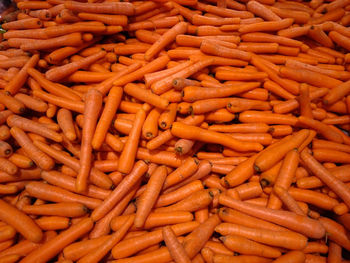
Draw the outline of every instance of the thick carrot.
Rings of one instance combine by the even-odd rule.
[[[21,129],[17,127],[12,127],[10,130],[11,135],[13,136],[19,145],[23,148],[25,152],[38,166],[44,170],[50,170],[54,167],[54,162],[51,157],[50,157],[37,148],[33,143],[25,132]]]
[[[350,241],[346,235],[346,232],[343,226],[340,224],[331,219],[324,217],[320,217],[319,220],[329,234],[329,239],[335,242],[339,245],[343,247],[348,250],[350,245]]]
[[[290,249],[300,250],[306,247],[307,241],[306,237],[298,233],[290,231],[275,231],[257,228],[246,227],[241,225],[229,223],[220,223],[214,230],[224,236],[232,235],[244,237],[257,242],[272,246],[276,246],[285,248]]]
[[[134,221],[134,225],[137,227],[142,227],[144,224],[150,212],[156,201],[165,181],[167,175],[167,171],[165,166],[159,166],[154,172],[149,179],[145,190],[137,200],[137,209]]]
[[[302,252],[297,250],[295,250],[286,253],[275,260],[274,259],[273,263],[287,263],[291,262],[300,263],[305,262],[305,253]]]
[[[220,134],[216,132],[202,129],[202,128],[191,126],[178,122],[174,122],[171,129],[172,134],[178,137],[188,139],[196,139],[205,142],[217,143],[229,147],[234,150],[241,151],[253,151],[262,149],[260,143],[243,143],[239,141],[234,139],[228,135]]]
[[[163,238],[166,245],[169,250],[169,252],[174,261],[179,263],[181,262],[186,263],[191,262],[191,261],[184,248],[180,242],[178,241],[176,236],[174,232],[170,226],[167,226],[163,227],[162,232]]]
[[[261,244],[258,243],[242,236],[236,235],[226,235],[228,236],[223,236],[219,239],[224,243],[224,245],[233,251],[243,254],[253,255],[270,258],[276,258],[281,256],[281,252],[278,249],[274,248]]]
[[[254,163],[254,169],[261,172],[265,171],[270,168],[283,158],[289,151],[297,147],[306,139],[309,134],[309,130],[305,129],[304,129],[293,135],[293,139],[284,143],[280,145],[275,148],[273,147],[269,149],[271,150],[267,150],[259,156],[257,158]],[[280,152],[280,155],[275,155],[272,153],[276,150]]]
[[[292,212],[275,210],[245,203],[241,201],[235,200],[231,198],[226,195],[222,194],[219,198],[219,203],[230,207],[236,209],[240,211],[266,220],[281,225],[310,237],[321,237],[325,235],[325,230],[318,221],[310,219],[305,216],[298,215]]]
[[[0,217],[3,221],[12,226],[18,231],[25,237],[29,240],[35,242],[40,242],[43,236],[43,234],[41,230],[30,217],[13,206],[9,204],[2,200],[0,200],[0,205],[1,213]],[[14,221],[13,218],[17,218]]]
[[[11,127],[17,127],[27,132],[32,132],[43,136],[47,138],[57,142],[61,142],[62,140],[62,136],[54,131],[39,123],[17,115],[12,115],[7,118],[7,124]]]

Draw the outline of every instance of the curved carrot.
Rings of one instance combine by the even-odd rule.
[[[91,143],[94,133],[96,127],[97,119],[99,115],[102,104],[102,95],[98,90],[92,89],[88,91],[85,101],[85,107],[84,111],[85,119],[83,127],[82,136],[82,142],[80,158],[80,167],[76,182],[76,190],[79,192],[83,192],[86,190],[88,183],[88,178],[90,173],[92,157],[92,147]]]
[[[184,248],[180,242],[178,241],[174,232],[169,226],[165,226],[162,230],[163,238],[171,256],[175,261],[176,262],[192,262],[184,249]]]
[[[37,148],[33,143],[25,132],[21,129],[17,127],[12,127],[10,130],[11,135],[13,136],[19,145],[23,148],[25,152],[38,166],[44,170],[51,170],[53,167],[55,163],[52,158],[47,155]]]
[[[219,197],[219,203],[230,207],[236,209],[249,215],[253,215],[259,218],[262,218],[268,221],[281,225],[310,237],[321,237],[325,235],[325,230],[318,221],[310,219],[305,216],[298,215],[294,213],[286,211],[275,210],[254,205],[235,200],[226,195],[222,194]]]
[[[217,133],[217,132],[202,129],[198,127],[186,125],[179,122],[174,122],[171,129],[172,134],[178,137],[188,139],[196,139],[201,141],[221,144],[225,146],[229,147],[235,150],[242,151],[261,150],[260,144],[256,143],[242,143],[239,141],[234,139],[227,135]]]
[[[1,220],[2,220],[12,226],[18,231],[25,237],[29,240],[35,242],[40,242],[43,236],[43,234],[41,230],[30,217],[25,214],[13,206],[9,204],[2,200],[0,200],[0,206],[1,212],[0,216]],[[13,218],[17,218],[14,221]]]
[[[147,184],[146,189],[137,200],[137,209],[134,221],[134,225],[137,227],[143,226],[150,212],[156,201],[165,181],[167,175],[167,171],[165,166],[159,166],[152,174]]]

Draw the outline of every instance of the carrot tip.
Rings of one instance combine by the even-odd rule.
[[[260,168],[256,165],[254,163],[254,170],[259,173],[261,172]]]
[[[260,184],[262,187],[263,188],[264,188],[270,185],[270,182],[268,180],[264,179],[263,178],[260,182]]]

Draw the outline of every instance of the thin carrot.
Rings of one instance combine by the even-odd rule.
[[[97,124],[96,127],[95,133],[93,136],[91,143],[93,148],[96,149],[100,148],[106,135],[107,131],[108,128],[111,122],[113,117],[117,110],[121,100],[123,91],[120,87],[113,87],[109,92],[106,104],[102,111],[100,119]]]
[[[93,226],[93,221],[89,218],[85,218],[65,231],[62,232],[55,237],[46,242],[41,246],[30,253],[21,261],[26,262],[44,262],[49,260],[54,257],[65,247],[83,235],[91,230]]]
[[[27,205],[23,206],[22,211],[28,214],[34,215],[51,216],[60,216],[75,217],[79,217],[84,216],[87,212],[88,210],[86,206],[80,203],[73,203],[64,202],[60,203],[47,204],[39,205]]]
[[[88,182],[88,178],[90,173],[92,157],[92,147],[91,142],[93,138],[98,116],[99,116],[100,110],[102,106],[102,95],[98,90],[92,89],[88,91],[85,102],[84,114],[86,117],[83,128],[82,137],[82,142],[80,158],[80,167],[76,183],[76,188],[78,192],[84,192],[87,188]]]
[[[349,190],[347,186],[342,182],[334,176],[327,170],[305,150],[301,152],[301,158],[308,169],[312,171],[312,173],[320,179],[332,190],[348,205],[350,204],[349,195]]]

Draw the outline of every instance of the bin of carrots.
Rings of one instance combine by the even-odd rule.
[[[1,14],[0,79],[0,262],[77,262],[152,263],[156,262],[255,263],[274,262],[279,263],[350,262],[350,28],[350,0],[289,1],[285,0],[151,0],[147,1],[89,0],[80,1],[60,0],[15,0],[15,6]]]

